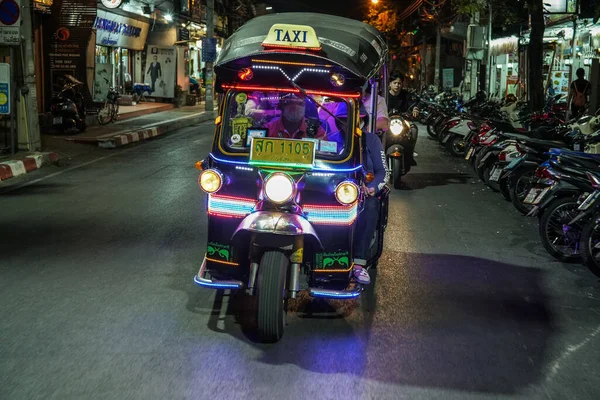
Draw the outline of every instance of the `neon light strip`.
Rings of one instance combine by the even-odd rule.
[[[353,269],[354,265],[354,263],[352,263],[350,267],[347,269],[328,270],[324,269],[325,270],[318,269],[320,270],[314,270],[314,272],[327,272],[334,273],[349,272]]]
[[[253,64],[252,69],[256,69],[261,70],[259,69],[268,70],[277,70],[283,74],[288,80],[292,80],[286,72],[278,66],[269,66],[271,65],[265,66],[258,65],[254,65]]]
[[[317,224],[346,225],[350,225],[357,219],[357,203],[355,203],[349,207],[345,207],[309,205],[303,206],[303,210],[306,214],[307,220],[312,223]]]
[[[206,260],[212,262],[228,265],[235,266],[239,266],[239,264],[237,263],[229,262],[220,260],[212,259],[207,256],[206,255]]]
[[[204,281],[199,280],[197,276],[194,276],[194,283],[195,283],[200,286],[209,288],[222,289],[237,289],[241,288],[239,284],[225,283],[220,283]]]
[[[327,168],[329,167],[321,168],[314,168],[312,172],[322,172],[327,173],[325,172],[334,173],[347,173],[356,172],[363,168],[361,164],[359,166],[352,168]],[[215,161],[227,164],[244,166],[248,166],[249,164],[248,162],[240,161],[227,160],[219,158],[212,154],[209,155]]]
[[[235,197],[214,195],[209,195],[208,202],[208,212],[210,215],[227,217],[244,217],[252,212],[255,206],[256,201],[252,199],[239,198]]]
[[[308,68],[303,68],[292,80],[292,81],[296,81],[297,77],[298,79],[300,75],[305,72],[322,73],[328,73],[329,71],[324,69]]]
[[[301,46],[296,47],[277,45],[267,44],[263,44],[263,47],[266,48],[275,49],[279,49],[291,51],[300,50],[319,51],[323,48],[319,47],[299,47]]]
[[[327,64],[323,65],[311,63],[290,62],[286,61],[263,60],[256,59],[253,59],[251,61],[253,62],[257,62],[270,64],[289,65],[301,66],[312,67],[333,67],[333,65],[329,65]]]
[[[223,84],[222,87],[226,89],[235,89],[253,91],[275,91],[289,93],[300,93],[300,90],[291,88],[264,87],[257,86],[241,85],[233,85]],[[328,92],[313,90],[304,90],[308,94],[325,96],[338,97],[345,97],[358,99],[362,95],[358,93],[342,93]]]
[[[359,297],[361,293],[360,291],[355,292],[341,293],[339,293],[323,292],[316,290],[314,290],[310,292],[313,297],[332,298],[346,299]]]

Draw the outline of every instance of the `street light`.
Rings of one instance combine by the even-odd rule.
[[[374,4],[378,4],[379,0],[372,0],[370,1]]]
[[[272,6],[269,6],[265,7],[265,10],[271,10],[274,8]]]

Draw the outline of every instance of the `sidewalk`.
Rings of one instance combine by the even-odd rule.
[[[83,133],[66,136],[42,132],[42,145],[44,153],[19,152],[13,156],[0,157],[0,181],[35,170],[45,165],[66,161],[79,156],[94,152],[103,152],[103,149],[109,149],[152,138],[206,121],[214,119],[216,112],[206,112],[204,103],[194,106],[175,108],[169,105],[148,103],[146,107],[133,107],[121,106],[119,111],[124,113],[121,119],[115,123],[102,126],[91,126]]]

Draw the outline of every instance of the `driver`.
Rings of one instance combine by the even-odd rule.
[[[305,116],[306,113],[305,100],[293,94],[287,94],[280,99],[279,106],[282,111],[281,117],[274,118],[264,126],[268,131],[268,137],[279,138],[285,138],[298,139],[307,137],[307,131],[308,127]],[[326,132],[322,127],[318,118],[316,118],[317,125],[315,129],[314,139],[326,139]]]
[[[389,179],[389,173],[386,162],[386,156],[381,142],[377,135],[369,132],[364,132],[366,145],[364,167],[367,173],[375,177],[363,187],[365,197],[363,211],[359,214],[355,231],[357,234],[354,239],[353,251],[354,261],[353,275],[356,281],[361,284],[370,284],[370,276],[365,267],[367,262],[371,242],[377,226],[380,206],[380,200],[377,196],[381,193]],[[343,121],[347,116],[347,107],[346,103],[340,103],[336,112],[336,116]],[[362,127],[368,127],[368,115],[364,106],[361,101],[360,108],[360,114]],[[344,131],[345,127],[336,120],[339,131]]]

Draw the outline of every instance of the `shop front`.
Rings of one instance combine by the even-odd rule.
[[[102,10],[98,10],[94,26],[96,30],[95,67],[93,93],[94,101],[100,102],[104,101],[110,87],[117,87],[122,94],[130,92],[134,82],[144,81],[142,70],[142,52],[145,46],[150,26],[148,22],[135,19]]]

